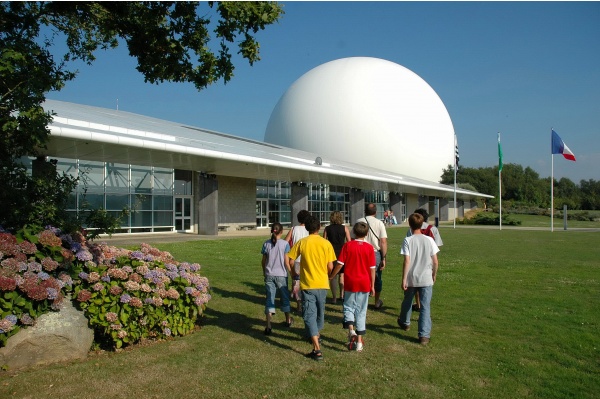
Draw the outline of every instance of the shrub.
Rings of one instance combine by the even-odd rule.
[[[96,341],[101,344],[106,344],[119,348],[124,344],[134,343],[144,339],[168,337],[174,335],[186,335],[193,330],[197,319],[210,298],[208,280],[200,275],[200,265],[176,262],[168,252],[162,252],[143,243],[139,251],[131,251],[108,246],[104,244],[88,246],[96,261],[78,261],[74,270],[78,274],[74,284],[74,295],[78,307],[84,311],[96,334]]]
[[[478,213],[473,217],[469,219],[463,219],[461,224],[489,225],[500,225],[500,218],[499,214],[488,212],[483,213]],[[521,221],[511,219],[510,216],[507,215],[502,217],[502,225],[520,225]]]
[[[26,227],[16,236],[4,231],[0,232],[0,347],[4,346],[8,338],[18,332],[22,327],[34,324],[36,318],[51,309],[57,310],[63,299],[72,289],[72,280],[68,271],[73,254],[62,247],[62,243],[53,230],[45,230],[36,234]]]
[[[188,334],[193,331],[197,319],[202,313],[210,297],[208,280],[200,275],[200,265],[176,261],[168,252],[164,252],[143,243],[138,251],[133,251],[102,244],[89,244],[82,233],[62,234],[59,229],[50,228],[37,232],[31,228],[25,228],[15,235],[4,231],[0,233],[0,347],[5,345],[8,338],[16,333],[23,327],[34,324],[37,317],[50,310],[57,310],[65,295],[71,295],[76,306],[84,312],[95,332],[96,344],[117,348],[146,339]]]

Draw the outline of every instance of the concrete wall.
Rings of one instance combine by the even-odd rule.
[[[197,213],[195,216],[197,228],[197,234],[204,235],[216,235],[218,230],[217,225],[217,214],[219,206],[219,195],[218,182],[215,176],[208,177],[202,174],[194,174],[196,179],[196,183],[194,187],[195,209]]]
[[[292,183],[291,188],[291,205],[292,213],[291,217],[292,221],[292,226],[298,226],[299,224],[297,217],[298,213],[302,210],[309,210],[308,197],[308,188],[305,184],[300,185],[296,183]]]
[[[351,230],[358,219],[365,216],[365,197],[364,192],[360,190],[352,189],[350,192],[350,205],[349,226]]]
[[[234,229],[241,225],[256,225],[256,179],[251,179],[222,176],[218,176],[219,186],[219,198],[218,221],[219,225],[227,225]]]

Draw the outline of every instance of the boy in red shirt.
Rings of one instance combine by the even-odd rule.
[[[329,277],[331,281],[343,266],[344,268],[344,285],[343,322],[344,328],[348,328],[348,349],[362,351],[364,343],[363,337],[366,333],[366,318],[369,296],[375,294],[375,282],[376,262],[373,246],[364,240],[369,231],[368,225],[363,222],[357,222],[352,229],[356,239],[345,243],[342,249],[336,266]]]

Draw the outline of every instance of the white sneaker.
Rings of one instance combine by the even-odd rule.
[[[358,352],[362,352],[363,348],[363,344],[362,342],[358,342],[356,345],[356,351]]]

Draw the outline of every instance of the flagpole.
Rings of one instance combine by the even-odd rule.
[[[456,196],[457,184],[457,168],[458,164],[457,159],[457,154],[458,150],[457,145],[457,137],[455,133],[455,152],[454,156],[455,164],[453,170],[454,168],[454,199],[453,197],[454,205],[454,211],[453,226],[454,230],[456,228],[457,206],[456,202],[457,200]]]
[[[456,199],[457,182],[456,184],[457,176],[456,167],[456,163],[455,161],[454,174],[454,210],[453,227],[455,230],[456,226],[457,208],[456,204],[457,198]]]
[[[554,210],[553,201],[553,183],[554,179],[553,170],[553,158],[554,160],[553,154],[552,147],[551,150],[551,232],[553,232],[553,208]],[[551,128],[551,144],[552,142],[552,134],[553,128]]]
[[[502,168],[499,163],[499,166],[499,194],[499,230],[502,230],[502,195],[501,174]],[[498,142],[500,146],[500,132],[498,132]],[[500,159],[499,157],[499,161],[500,163]]]

